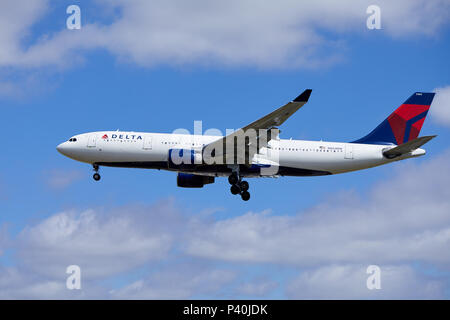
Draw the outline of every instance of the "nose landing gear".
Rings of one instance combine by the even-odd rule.
[[[250,199],[250,194],[248,191],[249,187],[249,183],[246,181],[241,180],[241,177],[236,173],[232,173],[228,178],[228,180],[231,185],[230,192],[234,195],[240,194],[242,199],[242,200],[247,201]]]
[[[94,163],[93,168],[95,172],[93,176],[93,178],[95,181],[99,181],[101,178],[100,174],[98,173],[99,169],[99,167],[96,163],[95,165]]]

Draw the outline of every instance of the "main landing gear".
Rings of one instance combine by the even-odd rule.
[[[242,200],[247,201],[250,199],[250,193],[248,192],[249,186],[248,182],[246,181],[242,181],[240,177],[239,177],[237,173],[232,173],[228,178],[228,180],[231,185],[230,192],[234,195],[240,194],[242,199]]]
[[[93,168],[95,172],[93,176],[93,178],[95,181],[99,181],[101,178],[100,174],[98,173],[99,169],[99,167],[96,163],[95,165],[94,163]]]

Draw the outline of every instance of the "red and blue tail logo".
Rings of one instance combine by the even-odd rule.
[[[394,144],[399,145],[417,138],[419,134],[431,104],[435,94],[433,93],[416,92],[398,108],[386,119],[370,133],[364,137],[352,142],[356,143],[379,144]]]

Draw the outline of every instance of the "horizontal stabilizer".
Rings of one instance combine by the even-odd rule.
[[[383,152],[383,154],[386,158],[391,159],[413,151],[419,148],[426,143],[432,139],[436,137],[436,135],[432,135],[434,136],[425,136],[411,140],[405,143],[393,148],[387,150]]]

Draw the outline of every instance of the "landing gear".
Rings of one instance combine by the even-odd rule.
[[[239,182],[239,178],[237,173],[235,173],[231,174],[228,178],[228,182],[232,185],[234,185],[238,183]]]
[[[93,168],[95,172],[93,176],[93,178],[95,181],[99,181],[101,178],[100,174],[98,173],[99,169],[99,167],[96,163],[95,165],[94,163]]]
[[[241,188],[238,185],[234,184],[233,184],[230,189],[231,193],[234,195],[236,195],[240,193],[241,192]]]
[[[249,187],[249,183],[246,181],[241,181],[240,183],[240,187],[243,192],[248,191]]]
[[[230,192],[234,195],[240,194],[242,199],[242,200],[247,201],[250,199],[250,194],[248,191],[249,187],[249,183],[246,181],[241,180],[241,177],[235,172],[233,172],[228,178],[228,180],[231,185]]]
[[[242,200],[247,201],[250,199],[250,193],[247,191],[243,191],[241,194],[241,196]]]

